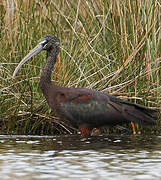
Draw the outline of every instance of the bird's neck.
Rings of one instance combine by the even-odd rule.
[[[50,51],[52,52],[47,52],[47,57],[42,70],[40,78],[40,88],[44,91],[51,83],[52,85],[51,81],[51,77],[52,71],[54,67],[54,65],[56,62],[58,54],[58,52],[54,52]]]

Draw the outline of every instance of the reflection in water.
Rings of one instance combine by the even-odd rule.
[[[47,136],[0,136],[0,173],[3,180],[12,179],[42,179],[77,179],[75,178],[83,179],[87,178],[88,179],[110,180],[117,179],[136,179],[140,180],[142,179],[157,180],[161,179],[161,142],[160,144],[161,137],[125,136],[101,136],[88,138],[84,138],[75,135],[73,136],[55,136],[51,137]]]

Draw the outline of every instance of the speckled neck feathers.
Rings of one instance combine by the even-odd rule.
[[[60,47],[55,45],[54,43],[47,49],[46,50],[46,60],[43,66],[43,67],[40,78],[40,85],[41,89],[44,89],[46,85],[47,84],[51,84],[51,77],[52,71],[54,67],[54,65],[56,62],[59,52]]]

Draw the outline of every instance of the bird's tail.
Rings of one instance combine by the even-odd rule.
[[[158,120],[159,120],[160,112],[158,109],[154,109],[145,107],[140,105],[128,103],[127,104],[125,103],[126,105],[125,110],[125,114],[124,114],[126,119],[127,119],[134,122],[139,123],[148,124],[146,125],[155,124],[157,119]]]

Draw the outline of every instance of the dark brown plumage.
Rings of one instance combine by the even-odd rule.
[[[149,124],[153,124],[157,118],[157,111],[143,106],[126,101],[104,93],[84,88],[70,88],[58,86],[51,82],[51,76],[53,67],[56,62],[59,52],[59,40],[55,36],[51,35],[47,35],[41,39],[39,43],[19,64],[15,70],[13,76],[15,76],[18,71],[24,63],[34,55],[38,53],[42,50],[46,50],[47,54],[46,61],[44,64],[41,74],[40,81],[40,87],[49,105],[54,112],[60,117],[65,120],[67,120],[75,127],[79,128],[83,136],[89,136],[93,128],[95,128],[107,125],[111,126],[124,123],[130,122],[130,121],[138,123]]]

